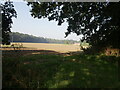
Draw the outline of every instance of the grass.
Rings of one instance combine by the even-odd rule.
[[[3,88],[118,88],[120,87],[120,83],[118,80],[118,63],[119,57],[110,56],[100,55],[87,55],[83,54],[70,56],[54,55],[49,55],[35,54],[37,55],[32,55],[17,57],[4,57],[3,60]]]

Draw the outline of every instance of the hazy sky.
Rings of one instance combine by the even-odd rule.
[[[14,2],[15,9],[17,12],[17,19],[15,18],[13,18],[13,22],[12,29],[13,32],[19,32],[28,34],[36,36],[44,37],[49,38],[62,39],[66,39],[79,40],[80,38],[80,36],[78,36],[75,34],[70,33],[72,34],[70,35],[66,38],[64,38],[65,34],[65,33],[67,30],[67,25],[68,27],[67,23],[64,23],[60,26],[57,25],[57,22],[53,21],[48,21],[47,17],[46,19],[40,19],[34,18],[31,16],[29,10],[30,12],[30,7],[28,6],[27,5],[25,2]]]

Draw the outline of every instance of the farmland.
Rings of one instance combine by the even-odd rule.
[[[120,86],[118,68],[118,61],[120,57],[101,55],[102,54],[89,55],[82,53],[78,53],[72,54],[69,52],[76,52],[80,51],[79,46],[79,45],[56,44],[35,43],[23,43],[24,48],[20,48],[25,50],[13,51],[12,48],[8,48],[8,50],[3,51],[3,57],[2,61],[3,71],[3,88],[119,88]]]
[[[21,43],[23,44],[23,47],[26,47],[22,49],[27,50],[51,50],[64,53],[66,52],[79,51],[80,51],[80,46],[79,45],[69,44],[57,44],[43,43]],[[13,48],[4,48],[4,50],[11,50],[9,49],[13,50]],[[16,43],[17,44],[22,44],[20,43]],[[11,46],[7,46],[5,47],[10,47]],[[16,44],[14,43],[12,43],[12,44]],[[6,46],[2,46],[4,47]]]

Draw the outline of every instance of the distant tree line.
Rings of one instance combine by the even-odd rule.
[[[12,32],[10,35],[10,41],[13,42],[24,42],[37,43],[52,43],[65,44],[71,44],[78,43],[78,41],[70,40],[63,40],[53,39],[41,37],[37,37],[32,35],[25,34],[17,32]]]

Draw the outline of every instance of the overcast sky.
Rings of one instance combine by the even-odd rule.
[[[32,35],[37,36],[49,38],[60,39],[66,39],[79,40],[80,38],[80,36],[78,36],[75,34],[70,33],[72,34],[70,35],[66,38],[64,38],[65,34],[65,33],[67,30],[67,25],[68,27],[67,23],[65,23],[60,26],[57,25],[57,22],[53,21],[48,21],[47,17],[46,19],[41,19],[33,18],[30,14],[30,8],[31,7],[27,6],[26,2],[14,2],[15,9],[17,12],[17,19],[15,18],[13,18],[13,22],[12,29],[13,32],[19,32]]]

